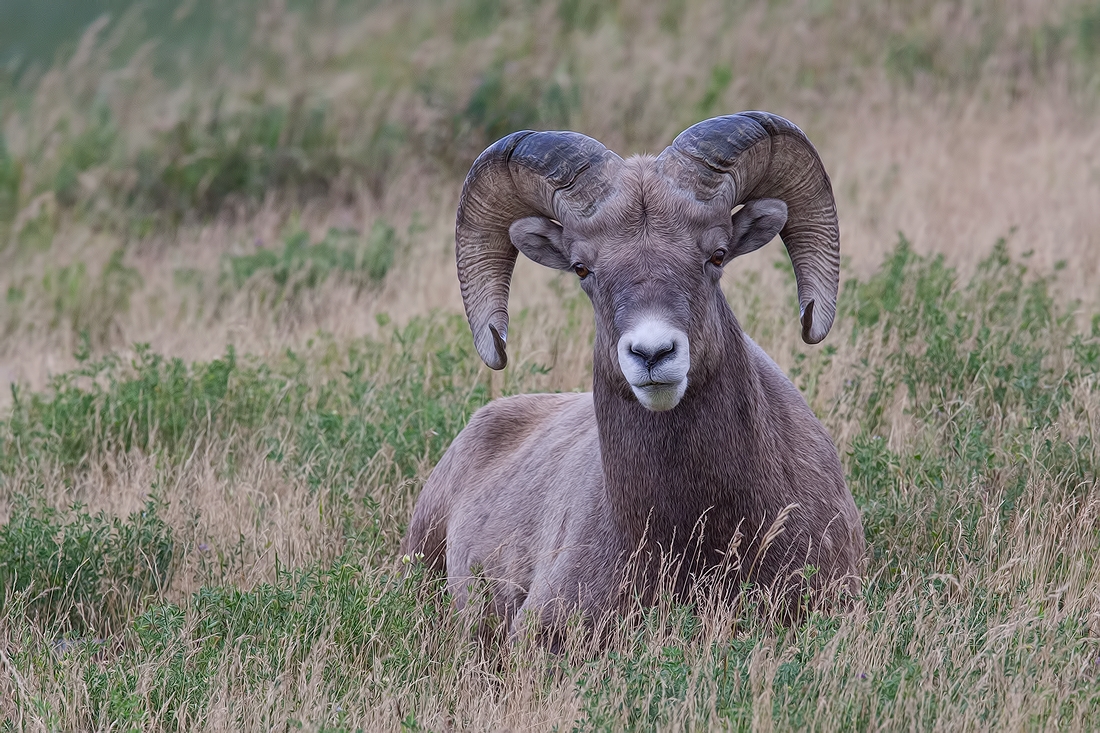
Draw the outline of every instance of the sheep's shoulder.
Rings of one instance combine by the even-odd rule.
[[[403,551],[423,554],[429,566],[454,572],[457,564],[465,568],[486,561],[501,544],[509,544],[521,554],[544,541],[542,524],[568,507],[586,503],[577,499],[577,495],[592,496],[593,482],[601,480],[598,440],[591,394],[535,394],[497,399],[476,412],[458,435],[430,475],[418,499]]]
[[[530,591],[577,581],[558,577],[563,572],[572,576],[562,563],[571,565],[570,551],[600,532],[597,528],[606,524],[606,506],[601,502],[602,474],[595,415],[590,394],[522,395],[495,401],[476,413],[434,472],[419,503],[441,499],[446,539],[446,565],[451,591],[463,606],[468,579],[478,574],[493,579],[492,594],[496,613],[508,620]]]
[[[600,474],[598,437],[591,393],[519,395],[494,401],[477,412],[449,450],[452,465],[443,467],[455,492],[454,520],[462,520],[469,516],[498,518],[510,525],[539,523],[568,492],[570,485],[589,483],[584,479],[592,473]]]

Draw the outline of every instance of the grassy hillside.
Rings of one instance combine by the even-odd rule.
[[[223,4],[48,3],[56,12],[0,4],[0,433],[0,729],[760,729],[1095,729],[1100,726],[1100,446],[1100,126],[1100,4],[1078,1],[672,3],[496,0]],[[591,308],[572,279],[521,262],[513,295],[512,365],[491,376],[474,353],[454,278],[452,226],[458,189],[473,157],[497,137],[520,127],[580,129],[621,152],[658,151],[683,127],[712,114],[764,107],[797,121],[818,145],[836,188],[841,219],[845,279],[836,327],[824,345],[806,348],[797,337],[795,284],[776,243],[727,271],[726,292],[743,325],[795,380],[837,441],[869,542],[868,581],[852,609],[784,629],[750,595],[736,608],[683,608],[667,602],[622,621],[608,648],[592,653],[578,635],[565,655],[479,644],[431,577],[406,577],[396,549],[416,496],[435,462],[475,409],[500,393],[585,389],[591,380]]]

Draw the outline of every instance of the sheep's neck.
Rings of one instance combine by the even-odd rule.
[[[764,509],[753,502],[754,489],[770,483],[771,474],[778,469],[769,462],[768,444],[774,440],[760,414],[763,393],[737,322],[730,313],[724,330],[722,368],[702,384],[692,384],[677,407],[665,413],[649,412],[615,382],[615,375],[597,363],[594,394],[607,499],[615,526],[630,550],[641,547],[651,550],[680,552],[690,546],[707,563],[719,560],[738,530],[745,538],[742,549],[751,545]]]

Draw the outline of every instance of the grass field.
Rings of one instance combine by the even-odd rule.
[[[1095,0],[736,1],[440,0],[433,2],[49,2],[0,6],[0,730],[264,729],[349,730],[1097,730],[1100,726],[1100,8]],[[576,634],[565,653],[481,644],[430,577],[407,575],[396,550],[421,485],[473,410],[502,393],[586,389],[591,379],[592,309],[572,279],[522,261],[517,268],[509,369],[491,375],[474,352],[454,277],[453,222],[459,187],[473,157],[497,137],[521,127],[582,130],[622,153],[660,150],[683,128],[704,117],[760,107],[797,121],[817,144],[837,191],[845,269],[837,325],[821,346],[800,343],[793,275],[777,242],[728,270],[725,291],[746,330],[789,372],[836,440],[869,542],[868,579],[853,608],[783,628],[748,596],[735,608],[686,608],[667,601],[623,620],[607,647],[594,651]]]

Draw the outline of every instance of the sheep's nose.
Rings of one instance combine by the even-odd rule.
[[[672,326],[662,319],[650,318],[643,320],[619,338],[616,350],[621,371],[632,387],[645,390],[661,386],[677,385],[676,400],[682,395],[690,365],[690,348],[687,334],[682,330]],[[647,396],[642,402],[649,405]]]
[[[630,353],[634,355],[643,362],[648,370],[652,370],[657,364],[675,353],[675,343],[671,341],[652,344],[634,342],[630,347]]]

